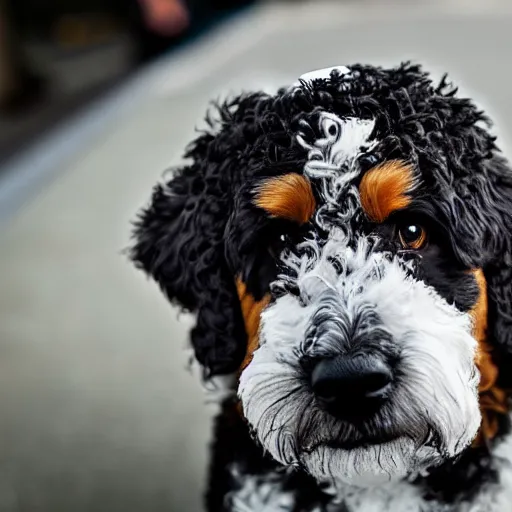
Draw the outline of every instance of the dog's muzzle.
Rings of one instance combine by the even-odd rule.
[[[303,467],[316,478],[360,483],[400,478],[458,455],[474,439],[480,423],[477,389],[478,373],[475,363],[476,340],[472,337],[470,317],[449,304],[421,280],[415,279],[400,260],[369,250],[363,238],[354,251],[341,240],[334,239],[311,261],[290,262],[290,267],[298,270],[295,287],[300,293],[284,293],[263,312],[259,348],[240,378],[239,394],[245,415],[263,446],[281,463]]]
[[[393,368],[396,364],[396,354],[389,352],[393,345],[391,337],[383,328],[380,320],[370,305],[360,307],[354,315],[347,315],[347,307],[343,303],[339,294],[331,290],[326,290],[319,299],[320,305],[312,316],[307,336],[313,346],[309,349],[314,352],[320,346],[319,355],[310,359],[306,356],[310,373],[311,387],[318,403],[323,409],[337,418],[356,423],[372,416],[381,408],[388,398],[392,388],[393,376]]]

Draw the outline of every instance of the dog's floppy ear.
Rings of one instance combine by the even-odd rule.
[[[493,248],[490,261],[484,266],[484,273],[487,285],[488,301],[488,341],[492,348],[493,358],[499,369],[498,382],[501,387],[512,390],[512,170],[504,159],[496,157],[489,161],[490,168],[489,173],[492,179],[491,185],[486,191],[488,205],[489,246]],[[484,239],[484,250],[486,244]]]
[[[480,388],[480,407],[482,415],[482,424],[477,443],[487,443],[508,430],[509,426],[510,398],[512,390],[512,171],[507,163],[500,155],[495,155],[484,163],[486,182],[477,194],[481,198],[480,213],[486,219],[482,237],[479,241],[485,261],[483,267],[483,278],[479,285],[484,288],[487,316],[483,323],[487,331],[482,333],[486,341],[480,343],[478,365],[481,373]]]
[[[196,324],[191,333],[191,340],[196,356],[208,375],[232,373],[237,370],[246,353],[246,334],[236,287],[236,280],[225,258],[225,231],[227,222],[233,210],[234,197],[244,175],[243,168],[248,166],[243,160],[244,148],[253,143],[249,118],[254,120],[253,110],[266,96],[254,94],[236,98],[230,103],[219,107],[220,117],[210,133],[203,134],[190,145],[185,157],[191,160],[189,165],[177,170],[168,182],[155,186],[149,206],[140,213],[134,229],[134,243],[131,249],[131,258],[137,266],[155,279],[168,299],[197,314]]]
[[[436,112],[444,128],[443,135],[436,139],[442,149],[441,154],[434,152],[420,153],[420,164],[427,168],[441,163],[451,171],[437,174],[433,186],[439,189],[444,199],[439,216],[442,222],[446,221],[458,257],[467,267],[475,269],[480,290],[480,296],[474,312],[477,316],[475,324],[479,342],[478,365],[481,373],[480,388],[480,407],[483,419],[480,439],[491,440],[498,434],[505,431],[508,421],[512,388],[512,169],[495,144],[496,137],[490,133],[491,121],[470,100],[457,98],[455,89],[444,78],[436,92],[441,94],[435,97]]]

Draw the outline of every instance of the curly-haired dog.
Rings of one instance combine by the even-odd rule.
[[[248,93],[218,107],[218,117],[190,146],[185,156],[190,160],[167,183],[156,186],[150,203],[136,222],[131,259],[158,282],[167,297],[198,316],[190,339],[208,382],[223,375],[235,374],[235,396],[224,401],[216,425],[208,504],[209,511],[317,511],[414,512],[455,511],[480,512],[512,510],[512,440],[509,433],[508,394],[512,348],[512,171],[495,144],[487,117],[443,79],[438,85],[418,66],[405,64],[392,70],[359,65],[312,72],[276,95]]]

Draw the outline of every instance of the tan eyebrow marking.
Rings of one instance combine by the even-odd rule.
[[[401,160],[390,160],[379,165],[369,170],[363,177],[359,187],[362,208],[370,219],[375,222],[382,223],[395,211],[405,208],[410,204],[411,200],[409,194],[414,186],[414,176],[412,166]]]
[[[302,224],[308,222],[312,216],[316,207],[316,203],[311,184],[307,178],[301,175],[294,173],[288,174],[268,179],[258,186],[254,203],[273,217],[287,219]]]

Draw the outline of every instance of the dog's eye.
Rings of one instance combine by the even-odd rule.
[[[287,242],[287,238],[286,235],[280,235],[280,236],[272,241],[268,246],[268,250],[273,259],[278,259],[281,253],[285,247]]]
[[[422,249],[426,245],[427,241],[427,234],[425,229],[421,225],[417,224],[408,224],[398,227],[398,234],[400,242],[404,249],[415,250]]]

